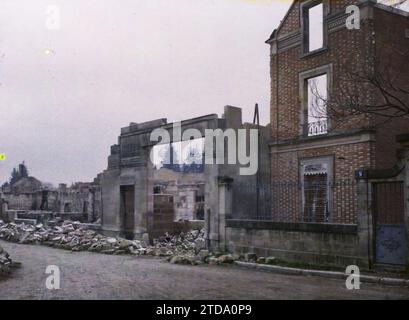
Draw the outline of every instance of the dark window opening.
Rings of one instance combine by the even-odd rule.
[[[328,181],[327,174],[318,174],[314,175],[304,176],[304,197],[305,201],[304,208],[304,222],[314,222],[319,223],[328,222],[329,216],[328,203],[327,199],[328,189]]]

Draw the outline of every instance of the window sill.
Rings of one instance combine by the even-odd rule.
[[[323,136],[328,135],[328,132],[324,132],[326,133],[312,134],[306,134],[305,137],[307,138],[311,138],[319,136]]]
[[[306,140],[312,140],[322,138],[324,138],[331,135],[331,133],[332,132],[328,131],[325,133],[315,134],[311,135],[307,133],[302,133],[299,135],[299,139]]]
[[[327,48],[326,46],[321,48],[310,52],[305,52],[300,55],[300,59],[304,59],[305,58],[317,56],[327,51],[328,51],[328,46]]]

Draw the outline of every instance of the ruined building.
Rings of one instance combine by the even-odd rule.
[[[10,181],[5,183],[0,189],[1,209],[0,213],[6,221],[10,217],[20,219],[29,218],[36,219],[39,221],[46,217],[48,218],[55,215],[78,220],[85,222],[95,222],[100,218],[101,204],[101,192],[98,179],[97,177],[92,183],[85,183],[79,182],[74,184],[70,187],[64,184],[60,184],[58,188],[54,188],[52,185],[44,183],[34,177],[28,175],[28,168],[23,162],[18,168],[13,170]]]
[[[219,185],[226,179],[235,181],[234,188],[238,189],[234,207],[237,214],[245,215],[256,207],[256,175],[244,176],[239,174],[241,165],[237,163],[228,164],[227,157],[228,148],[223,149],[220,164],[204,165],[203,146],[207,130],[220,130],[223,142],[225,129],[231,129],[234,137],[226,138],[226,143],[237,146],[236,138],[239,129],[256,128],[251,124],[243,123],[241,108],[226,106],[222,119],[214,114],[182,121],[179,128],[175,130],[175,124],[162,119],[141,123],[131,123],[128,127],[122,128],[117,144],[111,147],[111,154],[108,159],[108,167],[101,176],[102,200],[102,228],[105,233],[123,235],[130,238],[142,236],[147,233],[151,239],[161,235],[165,232],[174,232],[196,227],[205,227],[209,246],[218,247],[220,242],[219,230],[225,227],[220,222],[220,193]],[[261,127],[260,140],[264,147],[259,157],[261,163],[260,178],[266,186],[269,182],[269,161],[266,142],[269,135],[269,127]],[[170,139],[158,145],[156,141],[151,141],[150,138],[155,129],[168,130]],[[196,128],[198,135],[175,139],[174,131],[186,132]],[[213,160],[218,155],[210,154]],[[171,161],[162,161],[167,157]],[[149,158],[152,152],[154,159]],[[248,188],[240,189],[240,185]]]
[[[394,87],[408,90],[409,76],[408,54],[409,50],[409,13],[371,1],[330,1],[309,0],[294,2],[279,26],[267,41],[271,49],[270,73],[271,77],[271,210],[268,218],[227,222],[227,244],[230,249],[243,252],[252,251],[264,256],[269,255],[285,260],[317,264],[347,265],[352,263],[366,268],[381,263],[408,266],[408,236],[409,214],[404,204],[408,186],[399,174],[404,166],[398,159],[402,145],[395,139],[398,135],[409,132],[408,118],[386,118],[367,111],[387,105],[389,99],[376,90],[374,79],[395,79]],[[356,5],[360,16],[358,28],[347,28],[347,5]],[[349,81],[354,74],[368,72],[368,81]],[[348,114],[348,108],[357,108],[361,106],[369,106],[360,113]]]

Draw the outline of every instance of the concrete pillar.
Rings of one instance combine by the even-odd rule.
[[[147,148],[141,152],[143,159],[144,166],[138,167],[135,170],[135,224],[134,233],[136,239],[142,239],[144,234],[148,233],[151,222],[154,207],[153,186],[154,186],[153,171],[154,171],[152,162],[150,160],[150,148]]]
[[[357,180],[357,227],[358,233],[357,256],[361,258],[362,267],[368,268],[372,267],[374,261],[373,234],[373,225],[372,202],[372,186],[366,178]]]
[[[152,192],[149,192],[151,183],[149,182],[148,175],[148,171],[144,168],[137,168],[135,171],[135,213],[134,222],[135,224],[134,229],[135,239],[142,239],[143,234],[148,233],[148,213],[153,211],[153,199]]]
[[[219,201],[218,184],[217,178],[218,174],[218,165],[205,165],[205,175],[206,179],[205,188],[205,230],[206,228],[205,237],[208,250],[214,251],[218,250],[219,235],[218,232],[218,217],[217,219],[219,209],[218,205]]]
[[[94,203],[94,191],[90,189],[88,195],[88,200],[87,198],[88,203],[87,210],[87,217],[88,223],[91,223],[95,221],[93,221]]]
[[[218,224],[218,228],[219,240],[218,247],[219,251],[224,252],[227,250],[226,242],[226,217],[232,216],[232,190],[231,181],[225,179],[219,182],[219,203]]]

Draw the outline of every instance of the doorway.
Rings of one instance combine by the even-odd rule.
[[[121,213],[120,218],[121,216],[121,232],[126,239],[131,240],[134,238],[135,214],[135,186],[120,186],[121,201],[120,208]]]

